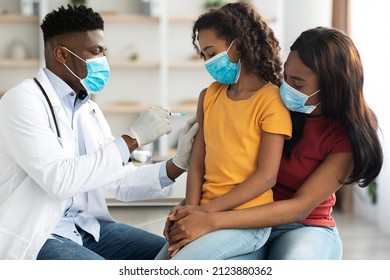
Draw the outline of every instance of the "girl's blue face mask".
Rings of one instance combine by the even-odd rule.
[[[234,84],[238,81],[240,74],[240,62],[236,63],[232,63],[229,58],[228,53],[234,41],[234,39],[227,50],[228,51],[224,51],[209,59],[204,62],[205,68],[213,78],[217,81],[222,84]]]
[[[284,81],[283,81],[280,87],[280,92],[281,98],[286,107],[291,111],[299,112],[309,114],[314,111],[319,104],[319,103],[315,105],[305,105],[305,104],[309,97],[310,97],[318,93],[321,90],[318,90],[312,94],[311,95],[307,95],[297,90]]]
[[[87,76],[82,79],[75,74],[74,72],[70,70],[68,66],[64,62],[64,65],[75,77],[79,79],[81,83],[84,87],[89,93],[96,93],[100,91],[104,88],[108,81],[110,77],[110,69],[106,57],[104,56],[85,60],[80,57],[65,47],[62,47],[72,54],[78,58],[86,63],[87,71]]]

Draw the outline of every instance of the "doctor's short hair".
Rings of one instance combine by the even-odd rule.
[[[46,15],[42,22],[40,26],[42,30],[44,42],[46,42],[51,39],[57,36],[66,34],[77,33],[81,33],[93,30],[104,30],[104,22],[100,14],[85,6],[84,5],[72,6],[68,4],[66,9],[64,6],[59,7],[58,10],[54,10]]]

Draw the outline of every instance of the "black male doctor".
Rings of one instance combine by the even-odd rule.
[[[177,153],[171,160],[137,168],[131,162],[131,152],[141,146],[152,142],[171,131],[169,108],[154,107],[142,113],[135,121],[127,134],[115,139],[101,111],[95,103],[90,100],[90,95],[102,90],[109,79],[110,71],[105,55],[103,20],[99,14],[84,6],[60,8],[46,15],[41,25],[44,41],[46,66],[40,70],[35,79],[27,79],[8,91],[0,101],[0,259],[153,259],[165,242],[162,237],[114,221],[109,214],[105,199],[105,193],[124,201],[166,197],[172,193],[171,183],[186,170],[192,146],[192,140],[198,129],[198,124],[189,120],[179,136]],[[126,90],[131,92],[131,84]]]

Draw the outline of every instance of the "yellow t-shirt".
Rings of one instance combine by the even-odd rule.
[[[249,177],[256,170],[262,131],[270,133],[285,135],[287,139],[291,137],[292,126],[289,112],[281,100],[278,87],[270,83],[267,84],[247,100],[234,101],[228,98],[227,93],[228,86],[213,82],[207,90],[204,99],[204,129],[205,151],[205,181],[202,188],[201,204],[206,203],[226,193]],[[241,209],[268,203],[273,201],[272,190],[269,190],[260,196],[236,208]]]

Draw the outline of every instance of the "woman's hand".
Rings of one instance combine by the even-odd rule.
[[[183,207],[182,203],[177,206],[176,206],[173,208],[171,210],[167,218],[163,232],[164,237],[166,238],[169,243],[170,243],[170,235],[169,235],[171,227],[173,226],[175,220],[177,220],[176,216],[178,209],[184,208]]]

